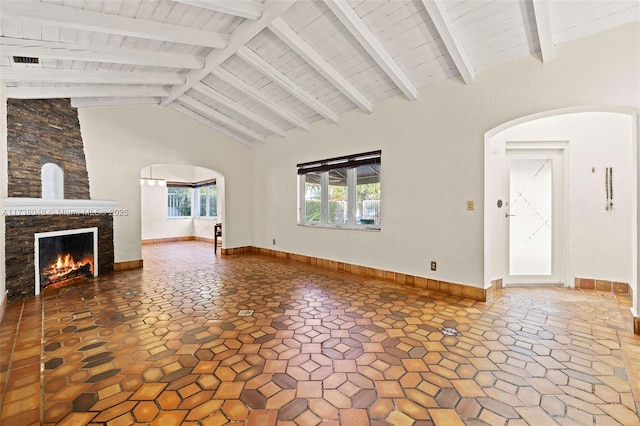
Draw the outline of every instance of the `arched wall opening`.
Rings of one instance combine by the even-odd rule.
[[[143,168],[140,173],[141,197],[141,235],[142,243],[196,239],[213,242],[215,224],[224,223],[225,213],[225,180],[222,174],[214,170],[198,166],[186,165],[155,164]],[[225,233],[222,235],[222,247],[225,247]]]
[[[485,134],[484,272],[484,286],[501,285],[509,270],[507,246],[508,232],[508,206],[498,207],[498,200],[508,199],[508,171],[506,147],[522,144],[566,142],[566,201],[563,207],[565,244],[558,249],[566,251],[561,282],[568,287],[573,287],[582,279],[595,280],[592,282],[628,284],[633,295],[633,313],[637,312],[638,304],[638,187],[637,114],[633,108],[588,106],[550,111],[514,120],[492,129]],[[613,206],[608,205],[605,177],[609,167],[613,170]]]

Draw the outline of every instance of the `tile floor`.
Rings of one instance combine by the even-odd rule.
[[[629,333],[628,300],[608,293],[557,289],[510,289],[502,291],[492,305],[449,297],[427,291],[259,255],[213,256],[212,245],[200,242],[186,242],[144,247],[145,268],[98,278],[82,285],[47,292],[41,297],[10,303],[0,329],[0,425],[127,425],[131,424],[188,425],[372,425],[640,425],[637,408],[640,370],[640,337]],[[445,336],[439,329],[454,328],[460,335]],[[254,310],[251,316],[238,316],[239,310]]]

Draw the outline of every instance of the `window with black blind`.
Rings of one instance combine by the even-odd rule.
[[[380,229],[381,224],[380,209],[381,199],[380,195],[381,151],[374,151],[365,153],[297,164],[300,185],[299,204],[299,224],[341,227],[360,227],[374,229]]]

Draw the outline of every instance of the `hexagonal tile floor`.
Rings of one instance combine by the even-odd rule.
[[[629,333],[628,314],[629,299],[604,293],[559,289],[511,289],[500,292],[492,304],[479,303],[368,278],[259,255],[214,256],[210,245],[201,241],[144,246],[145,269],[99,277],[82,285],[46,292],[41,297],[10,303],[0,328],[1,424],[120,425],[136,424],[169,425],[333,425],[561,425],[640,424],[636,399],[640,366],[640,338]]]

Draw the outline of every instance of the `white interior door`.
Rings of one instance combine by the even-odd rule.
[[[561,267],[563,265],[562,228],[563,166],[563,149],[507,149],[508,199],[505,217],[507,229],[507,263],[506,284],[562,284]]]

